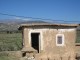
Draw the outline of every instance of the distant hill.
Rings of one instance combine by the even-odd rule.
[[[37,23],[50,23],[48,22],[43,21],[39,20],[41,21],[33,20],[35,21],[31,20],[33,21],[29,21],[18,19],[2,19],[4,20],[0,20],[0,31],[18,31],[18,27],[22,24]],[[80,30],[80,26],[79,25],[78,30]]]
[[[0,20],[0,31],[17,31],[19,26],[22,24],[37,23],[46,23],[48,22],[40,21],[28,21],[17,19],[3,19],[5,20]]]

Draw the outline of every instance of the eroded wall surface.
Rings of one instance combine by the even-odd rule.
[[[75,60],[75,47],[76,33],[76,29],[75,28],[71,28],[67,29],[69,28],[62,29],[58,28],[60,29],[50,28],[35,28],[37,29],[31,28],[24,28],[23,32],[24,36],[23,37],[23,41],[24,47],[23,48],[27,49],[28,46],[31,46],[31,42],[30,33],[32,32],[36,32],[34,33],[39,32],[40,32],[41,37],[40,41],[41,39],[40,44],[40,53],[38,53],[36,57],[38,57],[40,59],[49,59],[62,60],[60,59],[65,60]],[[64,36],[64,45],[62,46],[56,46],[56,35],[59,34],[63,34]]]

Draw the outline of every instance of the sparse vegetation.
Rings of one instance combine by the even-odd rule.
[[[4,32],[0,32],[0,52],[2,51],[14,51],[21,50],[22,46],[22,34],[19,32],[15,33],[17,32],[8,33]],[[0,59],[1,60],[19,60],[19,59],[13,56],[8,56],[8,54],[7,54],[4,52],[5,53],[0,53]]]
[[[0,56],[0,60],[19,60],[19,59],[15,57],[5,56]]]
[[[22,57],[18,55],[22,53],[19,51],[3,51],[1,52],[0,53],[0,60],[20,60],[20,57]]]
[[[0,33],[0,51],[13,51],[20,50],[22,47],[22,34],[20,33]]]

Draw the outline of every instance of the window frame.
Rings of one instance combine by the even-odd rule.
[[[64,46],[64,34],[57,34],[56,37],[56,46]],[[61,36],[62,38],[62,44],[58,44],[58,37]]]

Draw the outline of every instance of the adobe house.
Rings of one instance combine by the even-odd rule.
[[[34,23],[30,24],[22,24],[19,28],[19,30],[22,30],[23,38],[23,47],[21,51],[22,51],[22,56],[25,57],[33,57],[37,60],[52,60],[50,59],[55,60],[75,60],[76,58],[76,51],[75,46],[76,48],[75,44],[76,38],[76,26],[77,28],[78,24],[56,24],[42,23]]]

